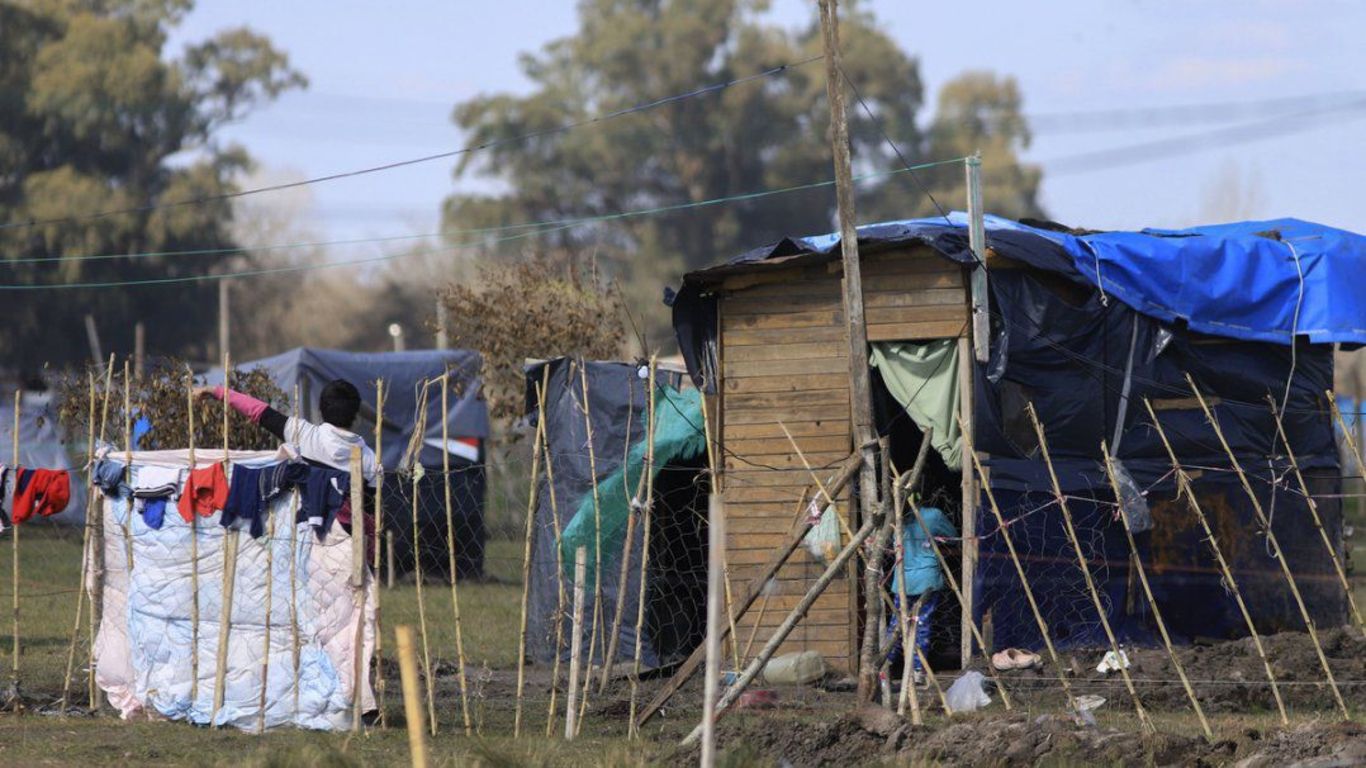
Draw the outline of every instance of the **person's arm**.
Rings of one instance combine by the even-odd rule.
[[[236,411],[262,427],[284,442],[287,423],[287,417],[264,402],[244,393],[228,390],[226,394],[227,404]],[[210,396],[220,400],[224,400],[224,388],[220,386],[211,389],[203,388],[197,390],[197,394]]]

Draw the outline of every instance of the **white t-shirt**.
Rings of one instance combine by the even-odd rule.
[[[296,447],[303,458],[343,471],[349,471],[350,454],[353,446],[360,446],[362,453],[362,473],[365,483],[374,485],[376,469],[376,459],[373,451],[359,435],[326,423],[316,424],[294,417],[289,417],[286,422],[285,436],[288,442]]]

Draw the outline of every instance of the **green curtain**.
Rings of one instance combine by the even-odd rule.
[[[933,428],[933,447],[940,453],[949,469],[961,470],[961,436],[956,416],[959,405],[958,364],[958,348],[956,339],[944,339],[921,343],[899,342],[880,342],[872,344],[871,365],[878,368],[890,393],[921,429]]]

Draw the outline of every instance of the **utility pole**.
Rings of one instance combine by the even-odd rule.
[[[134,327],[134,371],[135,377],[140,378],[143,374],[145,366],[145,324],[141,321],[137,321]]]
[[[98,366],[103,363],[103,356],[101,344],[95,320],[92,314],[85,314],[85,325],[90,352],[95,365]]]
[[[436,340],[436,349],[441,350],[447,350],[449,345],[447,319],[447,313],[439,296],[435,303],[437,325]]]
[[[819,0],[825,58],[827,96],[831,112],[831,132],[843,269],[843,303],[848,329],[852,427],[856,446],[862,457],[857,499],[858,521],[875,520],[874,530],[881,529],[885,511],[879,506],[875,467],[875,437],[872,414],[867,334],[864,309],[846,108],[843,89],[836,0]],[[877,640],[876,618],[881,577],[881,554],[876,546],[868,556],[863,597],[872,620],[866,617],[858,677],[858,696],[861,701],[869,701],[876,686],[877,671],[872,662]]]
[[[230,329],[230,287],[229,280],[225,278],[220,280],[218,284],[219,294],[219,319],[218,358],[223,359],[229,355]]]

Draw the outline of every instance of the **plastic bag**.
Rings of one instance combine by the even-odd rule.
[[[1119,490],[1118,502],[1121,512],[1125,517],[1132,532],[1138,533],[1150,530],[1153,526],[1152,515],[1144,494],[1123,463],[1117,459],[1112,459],[1112,465]]]
[[[948,707],[953,712],[966,712],[975,711],[990,704],[991,700],[983,686],[984,677],[981,672],[974,670],[969,670],[956,679],[945,694]]]
[[[808,505],[808,514],[814,517],[819,514],[819,520],[806,534],[803,543],[812,556],[828,562],[834,559],[841,547],[839,520],[837,510],[831,505],[821,506],[814,500]]]

